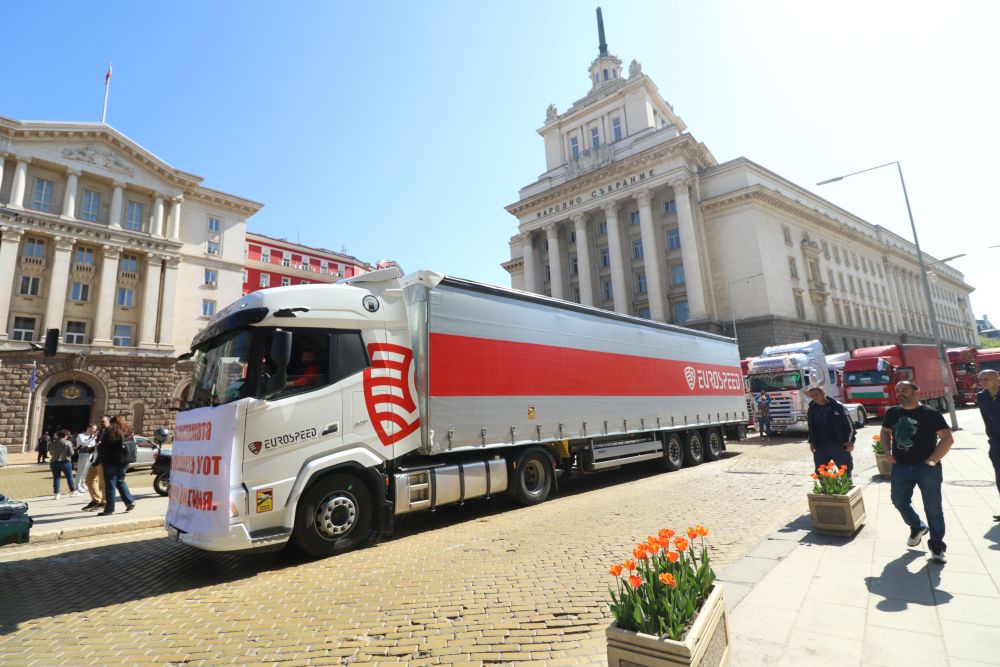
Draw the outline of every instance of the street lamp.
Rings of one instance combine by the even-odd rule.
[[[729,300],[730,306],[733,335],[734,340],[738,343],[738,339],[735,322],[735,306],[732,295],[732,286],[738,283],[747,281],[754,278],[765,275],[762,271],[748,276],[744,277],[731,282],[728,285]]]
[[[938,350],[939,361],[943,378],[947,378],[951,376],[946,353],[937,318],[927,273],[927,269],[920,246],[900,162],[894,161],[873,167],[825,180],[817,183],[818,186],[838,181],[845,178],[888,166],[895,165],[899,175],[906,205],[918,259],[932,331]],[[959,430],[952,393],[946,390],[946,404],[948,408],[952,430]]]

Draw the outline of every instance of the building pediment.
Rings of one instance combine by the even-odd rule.
[[[62,149],[62,156],[68,160],[78,161],[90,168],[96,168],[109,172],[124,175],[134,179],[136,171],[125,158],[110,150],[105,150],[101,147],[88,144],[80,147],[71,147]]]

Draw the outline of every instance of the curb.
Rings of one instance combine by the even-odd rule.
[[[35,544],[53,542],[83,537],[89,537],[97,535],[128,532],[163,526],[164,517],[151,517],[149,518],[107,524],[38,531],[31,530],[29,541],[25,544]]]

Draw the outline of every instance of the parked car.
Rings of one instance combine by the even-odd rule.
[[[149,468],[153,465],[154,457],[158,447],[157,443],[153,439],[138,435],[134,436],[136,443],[137,459],[135,463],[129,464],[128,470]]]

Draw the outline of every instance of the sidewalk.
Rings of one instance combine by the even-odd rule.
[[[944,460],[944,505],[948,562],[944,565],[929,564],[926,536],[916,549],[905,546],[909,531],[890,500],[890,482],[877,477],[877,469],[855,470],[857,483],[865,484],[864,495],[867,517],[864,527],[852,538],[824,536],[812,531],[803,485],[803,516],[779,531],[719,575],[726,588],[733,653],[732,665],[970,665],[1000,664],[1000,524],[991,519],[1000,512],[1000,504],[981,419],[977,410],[962,410],[959,417],[963,430],[955,433],[955,445]],[[925,518],[918,489],[914,494],[914,508]]]

